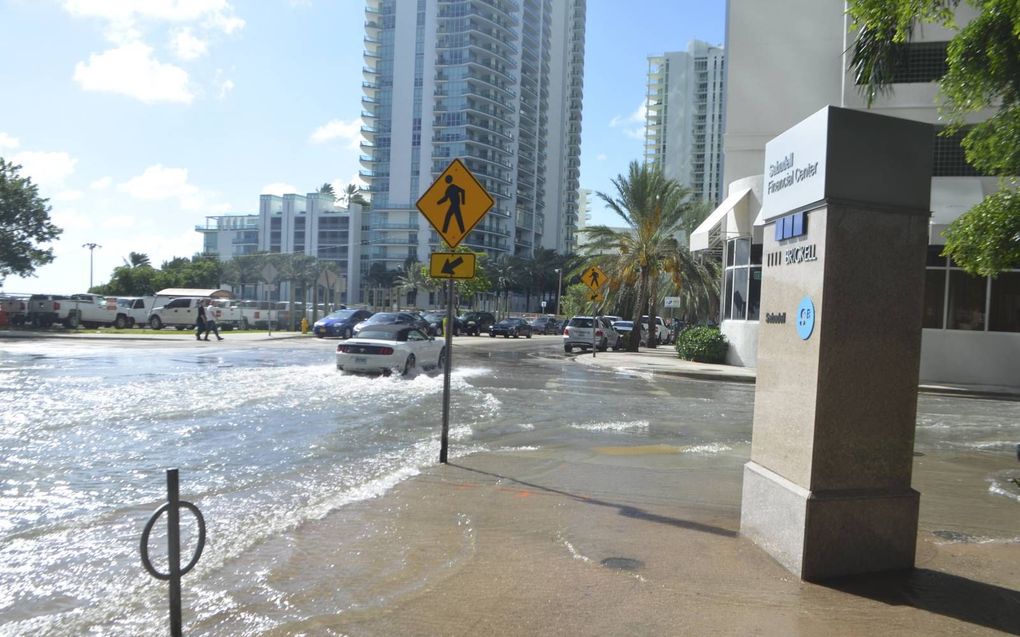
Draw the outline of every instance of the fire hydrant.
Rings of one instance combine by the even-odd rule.
[[[301,333],[303,334],[307,334],[308,332],[308,327],[309,325],[307,317],[303,317],[301,321]]]

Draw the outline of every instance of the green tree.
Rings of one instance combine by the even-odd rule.
[[[1020,170],[1020,3],[1015,0],[967,0],[978,12],[977,16],[957,32],[948,45],[946,62],[948,69],[940,81],[940,113],[950,124],[945,134],[954,134],[976,113],[988,109],[996,111],[993,116],[971,128],[962,141],[968,162],[980,171],[1000,177],[1000,189],[954,221],[947,230],[945,252],[971,274],[993,276],[1006,269],[1020,265],[1020,197],[1017,193]],[[921,23],[935,23],[951,29],[956,28],[954,12],[962,0],[848,0],[848,12],[858,32],[850,62],[850,68],[869,107],[880,94],[889,92],[899,56]]]
[[[333,185],[327,182],[322,185],[317,191],[321,194],[327,194],[335,198],[336,198],[336,194]]]
[[[6,161],[0,156],[0,281],[9,275],[28,276],[34,273],[36,268],[53,261],[52,248],[44,248],[40,245],[54,240],[63,232],[51,222],[49,216],[50,210],[47,199],[39,197],[38,188],[30,179],[19,175],[20,166]]]
[[[224,262],[222,266],[222,282],[231,286],[239,297],[246,298],[246,287],[256,285],[262,278],[261,271],[265,262],[265,253],[255,253],[246,255],[240,255]]]
[[[635,161],[630,163],[628,177],[620,175],[611,181],[616,190],[615,197],[599,191],[596,195],[628,225],[628,231],[618,231],[606,226],[593,226],[587,231],[591,240],[586,249],[596,262],[604,263],[614,286],[631,285],[637,288],[633,319],[639,326],[642,315],[648,313],[650,326],[655,324],[661,274],[668,274],[674,285],[681,286],[683,274],[693,272],[684,261],[691,259],[689,251],[682,250],[676,238],[694,204],[690,199],[690,191],[664,176],[659,168]],[[641,330],[634,330],[628,345],[629,351],[637,351]],[[647,346],[654,348],[655,342],[649,329]]]

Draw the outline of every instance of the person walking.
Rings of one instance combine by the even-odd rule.
[[[204,340],[209,341],[209,333],[212,332],[216,335],[217,340],[221,341],[224,340],[219,334],[217,324],[215,317],[215,312],[213,308],[211,299],[207,299],[205,302],[205,321]]]
[[[197,304],[197,308],[196,331],[195,335],[197,340],[202,340],[202,334],[206,328],[206,322],[207,316],[205,306],[205,301],[199,300]]]

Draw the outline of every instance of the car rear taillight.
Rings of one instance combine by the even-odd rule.
[[[565,336],[569,335],[569,327],[565,326],[562,334]]]
[[[386,347],[383,347],[379,348],[377,353],[381,355],[391,355],[395,352],[392,348]]]
[[[60,308],[60,303],[55,301],[53,304],[53,309],[55,310],[59,310]]]
[[[596,330],[595,335],[595,336],[600,337],[604,334],[602,330]]]
[[[344,344],[339,344],[337,347],[336,351],[339,353],[346,353],[348,350],[348,346]]]

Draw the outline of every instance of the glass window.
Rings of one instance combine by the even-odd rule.
[[[761,291],[762,271],[762,267],[752,267],[750,271],[750,275],[748,295],[748,305],[747,320],[759,320],[760,312],[760,299]],[[759,260],[760,258],[760,249],[759,251]]]
[[[949,277],[948,306],[948,329],[975,330],[984,330],[985,320],[987,278],[972,276],[961,270],[951,270]]]
[[[944,303],[945,293],[946,269],[927,269],[926,274],[924,295],[925,299],[923,327],[939,329],[943,328]]]
[[[727,269],[725,273],[723,299],[723,317],[727,319],[732,318],[732,306],[733,276],[734,269]]]
[[[1003,273],[991,281],[991,291],[989,325],[989,331],[1010,332],[1020,332],[1020,271]]]
[[[734,268],[733,273],[733,294],[732,298],[733,310],[731,318],[735,320],[745,320],[747,317],[746,313],[747,307],[747,296],[748,272],[747,268]]]

